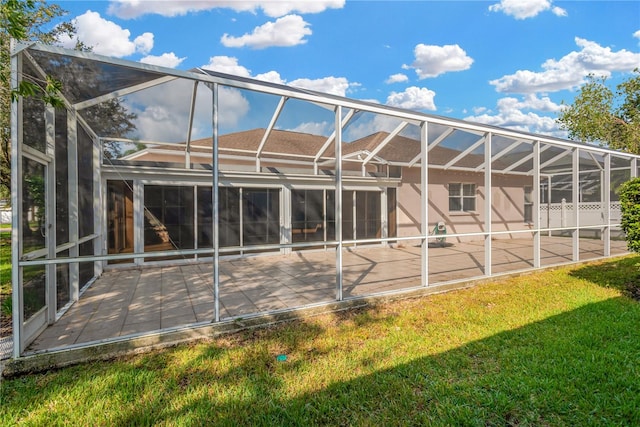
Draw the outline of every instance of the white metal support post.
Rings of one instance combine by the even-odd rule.
[[[547,177],[547,228],[549,228],[548,232],[547,233],[548,237],[552,237],[551,224],[551,211],[552,183],[552,176],[550,175],[548,176]]]
[[[428,207],[428,147],[429,143],[428,138],[428,122],[424,121],[421,125],[420,130],[421,154],[420,152],[421,171],[421,232],[422,236],[421,263],[421,282],[424,287],[429,286],[428,271],[428,250],[429,242],[428,238],[429,234]]]
[[[534,230],[533,241],[533,257],[534,255],[533,263],[535,268],[539,268],[541,265],[541,253],[540,218],[540,182],[541,184],[540,175],[540,141],[535,141],[533,145],[533,187],[532,194],[533,208],[532,206],[533,214],[533,226]],[[546,227],[549,227],[548,222]]]
[[[632,179],[638,177],[638,167],[640,166],[638,163],[638,159],[634,157],[634,158],[631,159],[631,166],[630,164],[631,169],[630,178]]]
[[[50,106],[45,106],[45,126],[46,154],[52,159],[47,168],[47,176],[45,190],[46,212],[45,235],[45,239],[47,250],[47,258],[52,259],[56,258],[56,195],[55,136],[55,109]],[[56,264],[46,265],[47,274],[46,289],[47,323],[54,324],[57,308],[56,285]]]
[[[69,250],[69,256],[73,258],[79,256],[79,228],[78,221],[79,217],[78,184],[78,163],[77,144],[78,128],[77,113],[74,111],[69,111],[67,115],[67,150],[68,172],[68,212],[69,242],[74,244]],[[79,297],[80,280],[79,273],[79,263],[76,262],[69,264],[70,300],[74,301],[78,301]]]
[[[343,276],[342,272],[343,260],[342,226],[343,228],[342,207],[342,117],[342,107],[338,106],[335,111],[335,202],[335,227],[336,239],[338,243],[336,249],[336,301],[343,301]]]
[[[213,273],[214,295],[214,321],[219,323],[220,317],[219,272],[219,167],[218,163],[219,157],[218,153],[219,143],[218,117],[219,99],[219,87],[218,83],[213,83],[213,107],[212,122],[213,126],[212,145],[212,199],[213,231]]]
[[[610,195],[611,181],[610,177],[611,173],[611,155],[607,152],[604,156],[604,170],[601,174],[602,180],[601,187],[603,192],[601,201],[602,205],[602,210],[604,214],[603,222],[604,224],[603,234],[604,254],[606,257],[610,256],[610,234],[611,226],[610,228],[611,206]]]
[[[291,184],[286,184],[282,186],[282,191],[280,199],[280,217],[279,221],[280,225],[280,243],[283,244],[293,243],[292,236],[292,224],[291,220],[292,204]],[[280,250],[282,254],[291,254],[293,250],[289,247],[286,247]]]
[[[20,247],[21,243],[20,235],[21,231],[22,201],[20,197],[22,186],[21,180],[22,168],[21,142],[22,128],[19,112],[21,108],[22,100],[20,99],[11,103],[11,190],[12,224],[11,234],[12,238],[12,249],[11,253],[12,265],[12,309],[13,331],[13,358],[19,358],[22,349],[23,315],[22,307],[24,303],[21,282],[21,270],[18,265],[20,256],[22,251]],[[11,77],[10,84],[12,89],[16,89],[18,85],[19,71],[21,67],[21,58],[14,54],[11,58]],[[15,42],[11,39],[11,52],[15,47]]]
[[[144,193],[144,186],[138,178],[133,181],[133,201],[134,223],[134,253],[139,254],[144,252],[144,218],[145,214]],[[135,258],[135,264],[140,265],[144,262],[144,258]]]
[[[574,148],[572,154],[572,194],[573,216],[574,229],[572,231],[572,246],[573,250],[572,255],[572,261],[579,261],[579,184],[580,186],[579,177],[579,157],[580,153],[578,148]]]
[[[486,276],[492,276],[492,202],[492,183],[491,148],[492,134],[490,131],[486,137],[484,149],[485,165],[484,187],[485,191],[484,209],[485,223],[485,259],[484,272]]]
[[[105,197],[105,190],[102,185],[103,181],[101,178],[101,140],[92,135],[93,143],[93,188],[94,228],[93,232],[99,236],[94,241],[93,247],[94,249],[93,253],[99,255],[105,255],[104,249],[106,240],[106,225],[105,227],[106,217],[102,215],[106,208]],[[103,262],[94,262],[94,274],[97,278],[103,273]]]
[[[381,237],[384,239],[388,238],[388,187],[385,186],[382,190],[381,195]],[[388,242],[382,242],[380,246],[388,246]]]

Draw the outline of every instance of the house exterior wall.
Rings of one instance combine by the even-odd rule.
[[[445,223],[448,234],[478,233],[485,231],[485,198],[484,173],[479,173],[434,169],[430,169],[428,175],[429,230],[433,229],[437,222],[441,221]],[[534,180],[528,176],[493,174],[492,179],[492,231],[525,230],[532,228],[532,224],[524,222],[524,196],[525,186],[532,186]],[[420,168],[403,168],[402,183],[398,189],[398,235],[404,237],[420,234],[420,207],[421,203]],[[449,212],[449,183],[470,183],[476,185],[476,208],[474,212]],[[477,239],[477,237],[459,237],[456,241],[465,241]],[[509,234],[494,236],[497,238],[511,238]]]

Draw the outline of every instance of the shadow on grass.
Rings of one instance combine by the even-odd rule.
[[[616,289],[620,291],[625,295],[634,299],[640,302],[640,256],[636,255],[632,255],[612,260],[592,264],[573,270],[569,274],[574,277],[589,281],[603,287]]]
[[[231,339],[228,346],[199,345],[141,357],[136,363],[118,362],[110,366],[91,364],[92,381],[84,382],[86,365],[69,369],[66,382],[61,377],[48,382],[45,374],[34,381],[41,392],[22,407],[8,390],[3,391],[3,412],[19,414],[36,407],[47,407],[48,402],[69,399],[74,390],[84,396],[82,407],[94,411],[80,418],[82,423],[120,425],[515,425],[640,425],[640,328],[640,305],[622,296],[585,306],[443,352],[401,362],[402,334],[395,343],[385,340],[385,346],[346,364],[359,372],[350,380],[325,384],[319,383],[305,394],[289,395],[291,381],[311,381],[310,372],[335,369],[334,363],[344,364],[330,347],[317,350],[308,348],[309,342],[325,330],[322,326],[303,323],[281,325],[272,329],[251,331]],[[387,320],[377,316],[374,308],[351,314],[342,314],[341,322],[370,325]],[[63,406],[56,410],[42,410],[42,420],[68,420]],[[281,351],[293,357],[286,362],[278,362],[275,357]],[[343,350],[343,358],[352,354]],[[38,425],[39,418],[29,420]]]

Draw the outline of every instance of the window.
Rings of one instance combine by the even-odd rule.
[[[476,210],[476,185],[467,183],[449,183],[449,212],[472,212]]]
[[[533,187],[531,186],[524,186],[524,223],[533,223],[533,201],[532,197]]]

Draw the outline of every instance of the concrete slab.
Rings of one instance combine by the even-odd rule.
[[[212,264],[189,260],[190,264],[107,270],[58,321],[48,327],[31,345],[27,351],[38,351],[143,333],[214,320]],[[303,307],[310,304],[335,302],[336,290],[335,251],[300,251],[289,255],[273,255],[221,260],[220,313],[221,320],[239,316],[243,317]],[[414,246],[387,248],[376,246],[345,250],[343,254],[343,294],[345,298],[360,297],[421,287],[421,248]],[[430,247],[428,254],[429,285],[463,279],[484,278],[484,241],[448,244],[443,247]],[[525,270],[533,267],[533,239],[492,240],[492,269],[494,274]],[[543,237],[541,265],[552,265],[570,262],[572,257],[571,237]],[[603,243],[598,239],[580,238],[580,256],[585,259],[603,256]],[[612,252],[625,253],[624,242],[612,241]]]

